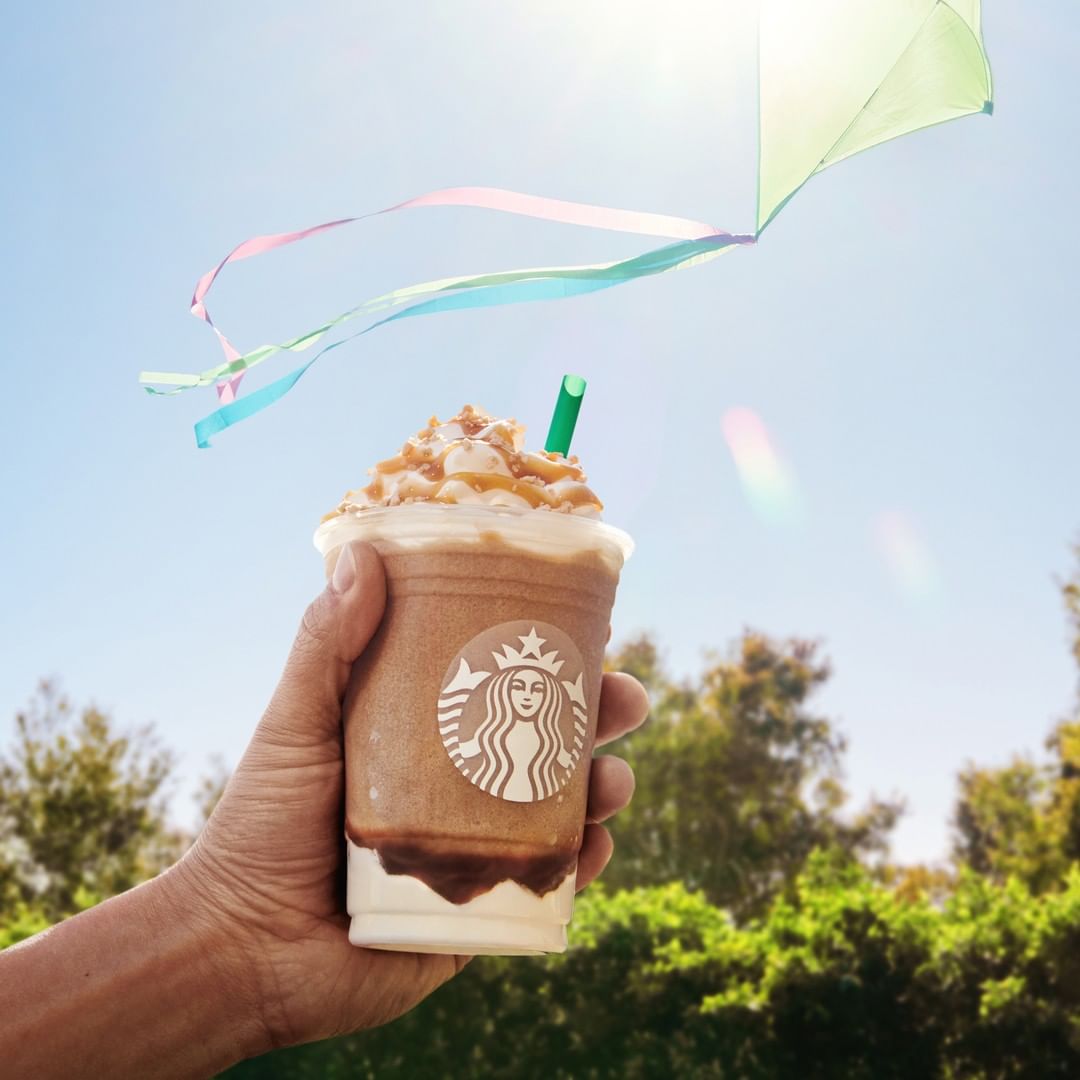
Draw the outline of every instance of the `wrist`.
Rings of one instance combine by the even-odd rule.
[[[267,1030],[254,974],[250,968],[243,942],[244,928],[202,877],[199,860],[191,852],[148,885],[153,891],[153,918],[163,926],[171,926],[182,938],[192,981],[192,991],[211,1003],[216,1016],[215,1029],[223,1034],[222,1053],[235,1061],[257,1056],[272,1049],[273,1042]]]
[[[183,1078],[215,1075],[232,1064],[266,1050],[258,1013],[244,987],[241,968],[233,963],[228,924],[213,915],[182,865],[145,884],[106,901],[0,954],[0,1071],[6,1076],[60,1077],[83,1076]]]

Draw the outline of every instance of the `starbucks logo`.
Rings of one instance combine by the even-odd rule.
[[[474,637],[452,662],[444,679],[438,706],[439,735],[452,762],[469,781],[489,794],[515,802],[531,802],[546,799],[566,786],[582,754],[588,731],[587,708],[582,659],[575,645],[562,630],[545,623],[507,622]]]

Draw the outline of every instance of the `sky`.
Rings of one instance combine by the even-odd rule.
[[[893,852],[904,861],[944,858],[957,770],[1040,750],[1050,726],[1074,705],[1077,686],[1057,582],[1073,568],[1069,545],[1080,536],[1080,374],[1075,359],[1077,217],[1069,209],[1080,159],[1071,90],[1080,42],[1080,11],[1067,0],[986,0],[983,26],[995,77],[996,110],[878,146],[813,178],[757,245],[695,269],[571,300],[403,321],[328,355],[284,402],[196,451],[190,425],[214,407],[212,390],[152,400],[136,384],[139,369],[198,371],[219,361],[214,335],[186,311],[194,280],[243,238],[372,211],[439,187],[476,184],[705,220],[732,231],[752,231],[757,157],[754,12],[734,2],[504,4],[491,0],[419,5],[266,2],[78,5],[43,1],[8,14],[0,67],[5,167],[0,172],[5,353],[0,457],[6,495],[0,549],[0,742],[43,675],[58,678],[73,701],[107,708],[122,728],[151,723],[179,758],[173,813],[192,819],[191,791],[215,754],[234,765],[274,687],[303,608],[322,585],[311,534],[321,515],[434,412],[447,417],[467,401],[521,420],[541,442],[561,374],[574,370],[590,380],[574,445],[611,520],[637,538],[614,611],[614,640],[653,631],[674,674],[690,676],[747,629],[819,639],[834,673],[814,705],[849,739],[844,770],[857,804],[873,793],[907,800]],[[512,267],[616,259],[657,245],[638,239],[459,208],[389,214],[227,269],[209,299],[214,318],[243,350],[298,333],[372,295],[433,277]],[[293,366],[278,359],[245,384],[253,388]]]

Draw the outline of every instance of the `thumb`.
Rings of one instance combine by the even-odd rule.
[[[280,745],[307,746],[337,737],[340,731],[341,705],[353,662],[360,656],[379,626],[385,607],[386,590],[383,568],[378,554],[370,544],[356,542],[341,546],[330,582],[319,596],[308,606],[279,683],[255,736],[267,738]]]

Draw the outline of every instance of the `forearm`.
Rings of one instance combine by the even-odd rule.
[[[5,1075],[44,1078],[79,1075],[111,1077],[191,1077],[212,1075],[234,1062],[264,1049],[258,1016],[223,962],[230,944],[210,919],[187,899],[181,870],[174,871],[106,902],[0,954],[0,1057]]]

